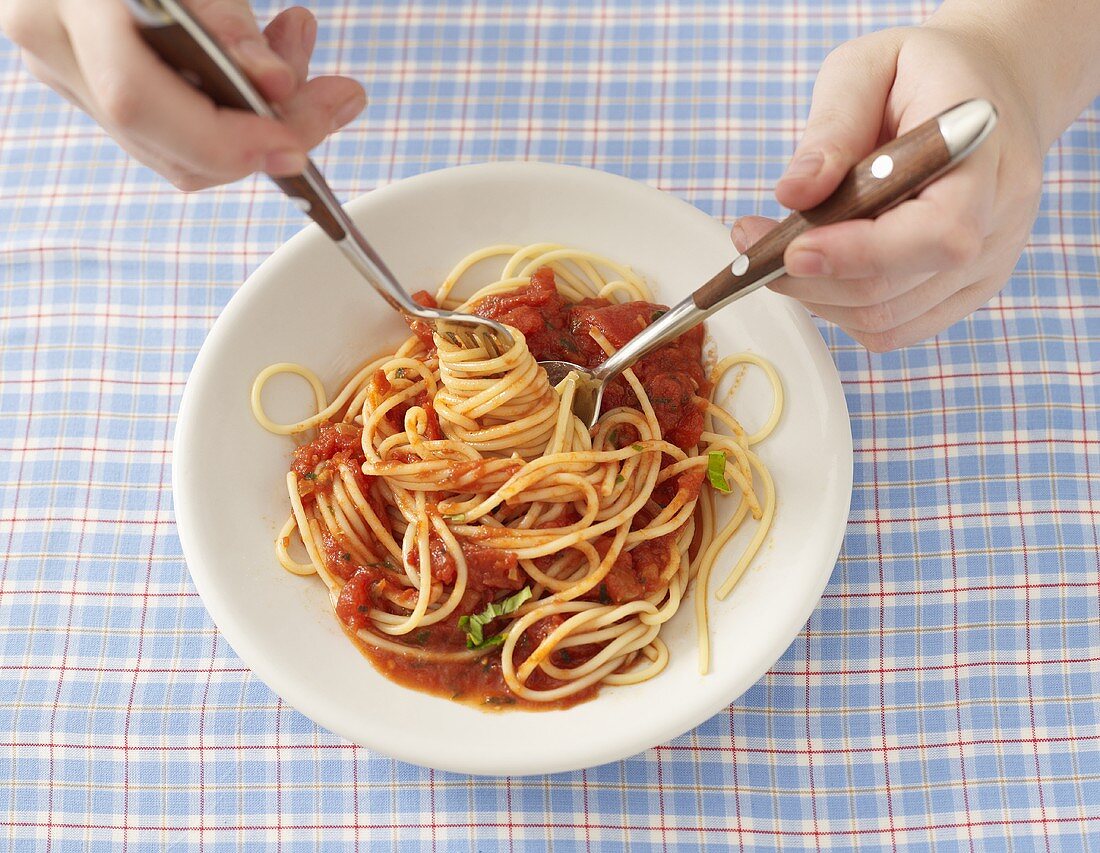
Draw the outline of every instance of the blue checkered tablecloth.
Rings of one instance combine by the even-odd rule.
[[[844,548],[819,608],[772,671],[728,709],[684,737],[620,763],[546,778],[484,780],[414,768],[344,742],[287,707],[251,674],[219,635],[190,582],[174,527],[169,477],[174,419],[189,369],[210,326],[239,283],[304,221],[266,181],[184,196],[124,156],[91,122],[27,76],[12,45],[0,41],[0,844],[10,850],[311,849],[553,850],[1069,850],[1100,849],[1100,398],[1100,219],[1100,111],[1089,110],[1050,152],[1044,199],[1032,240],[1006,291],[936,340],[892,355],[869,355],[836,330],[821,326],[843,379],[856,443],[855,491]],[[353,74],[370,87],[368,113],[316,153],[343,198],[430,169],[491,159],[533,159],[590,165],[656,185],[724,220],[749,212],[779,213],[770,193],[804,121],[816,68],[834,44],[884,26],[921,20],[932,3],[811,0],[637,3],[312,0],[321,22],[317,69]]]

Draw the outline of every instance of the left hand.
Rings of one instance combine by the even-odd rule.
[[[965,99],[984,96],[998,108],[1001,119],[992,134],[964,163],[923,190],[919,195],[874,220],[854,220],[816,228],[792,241],[785,254],[786,275],[770,287],[798,299],[815,314],[834,323],[871,351],[880,352],[903,347],[934,335],[981,306],[1003,287],[1015,267],[1036,215],[1040,194],[1044,148],[1033,108],[1017,83],[1018,75],[997,55],[996,47],[977,36],[938,26],[885,30],[843,45],[826,59],[816,83],[808,123],[790,166],[776,187],[776,197],[784,206],[803,211],[827,198],[850,168],[878,146]],[[733,240],[742,251],[776,225],[773,220],[753,216],[741,218],[733,227]]]

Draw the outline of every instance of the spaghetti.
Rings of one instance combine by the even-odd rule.
[[[594,367],[665,309],[652,303],[644,282],[630,269],[593,254],[549,244],[489,247],[460,261],[433,297],[421,292],[418,301],[499,319],[513,329],[514,346],[499,356],[458,347],[412,322],[413,334],[397,350],[360,368],[330,403],[317,376],[299,364],[273,364],[258,375],[251,393],[256,419],[271,432],[302,437],[286,480],[292,512],[275,540],[278,562],[291,573],[322,578],[341,622],[383,674],[407,685],[478,704],[559,707],[589,698],[604,684],[629,685],[655,677],[670,658],[660,630],[675,615],[694,580],[701,672],[708,671],[707,588],[719,551],[750,517],[756,522],[750,541],[717,591],[728,595],[764,541],[776,508],[770,473],[752,449],[776,427],[784,405],[780,380],[768,362],[748,353],[723,358],[705,375],[700,326],[643,358],[607,388],[602,416],[590,432],[571,412],[573,378],[551,388],[537,359],[564,359]],[[768,422],[751,435],[711,397],[726,373],[752,366],[765,373],[775,397]],[[276,424],[265,413],[260,398],[267,380],[283,372],[306,378],[316,398],[316,414],[294,424]],[[504,258],[498,279],[465,299],[452,295],[464,277],[479,262]],[[725,524],[716,523],[715,498],[728,491],[738,504]],[[290,554],[295,537],[305,546],[306,562]]]

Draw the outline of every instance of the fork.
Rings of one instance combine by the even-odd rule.
[[[977,97],[954,106],[876,150],[854,166],[829,198],[810,210],[793,212],[780,224],[711,278],[707,283],[668,310],[598,366],[592,369],[566,361],[539,361],[554,386],[572,376],[575,386],[572,407],[574,415],[591,428],[599,416],[605,388],[614,378],[645,355],[675,339],[723,307],[784,275],[784,252],[793,239],[812,228],[846,220],[876,217],[912,196],[965,159],[988,136],[997,123],[997,111],[989,101]]]
[[[424,321],[436,332],[456,346],[468,349],[482,348],[489,357],[499,357],[513,345],[513,338],[505,326],[492,320],[456,312],[422,306],[415,302],[345,211],[311,159],[301,175],[273,180],[298,208],[308,215],[337,246],[356,270],[392,307],[403,315]],[[136,22],[144,41],[170,66],[192,81],[219,105],[248,111],[278,120],[279,114],[256,89],[246,75],[210,33],[176,0],[124,0]]]

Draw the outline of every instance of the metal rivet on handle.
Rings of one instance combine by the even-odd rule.
[[[736,276],[743,276],[747,271],[751,262],[747,255],[740,255],[733,263],[730,268],[731,273]]]
[[[311,202],[306,198],[294,196],[296,197],[292,197],[295,205],[300,211],[308,215],[310,213],[312,206]]]
[[[893,171],[894,163],[890,155],[882,154],[877,157],[873,162],[870,169],[872,176],[878,179],[882,179],[888,177]]]

